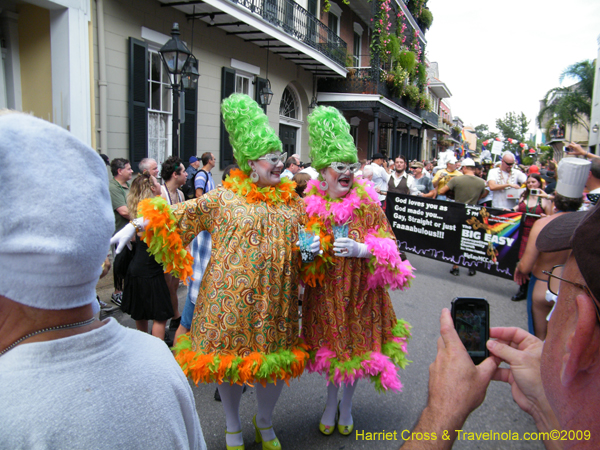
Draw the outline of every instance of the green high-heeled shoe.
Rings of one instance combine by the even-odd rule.
[[[354,428],[354,424],[348,425],[341,425],[337,423],[338,432],[344,436],[349,436],[352,432]],[[338,408],[337,415],[338,419],[340,415],[339,412],[339,406],[340,402],[338,402]]]
[[[338,418],[339,408],[337,412],[336,410],[336,414],[334,420],[334,425],[331,426],[325,425],[321,422],[319,424],[319,430],[323,435],[328,436],[332,435],[335,429],[335,425],[338,420]],[[326,407],[325,407],[323,412],[325,411]]]
[[[261,430],[267,430],[272,428],[272,426],[264,428],[258,428],[256,421],[256,414],[253,418],[253,424],[255,428],[255,439],[256,443],[262,443],[262,450],[281,450],[281,444],[276,436],[273,440],[267,441],[263,441]]]
[[[241,445],[233,446],[226,445],[226,450],[245,450],[245,447],[243,443]],[[237,434],[242,433],[242,430],[237,431],[239,432],[230,432],[226,431],[226,435],[229,434]]]

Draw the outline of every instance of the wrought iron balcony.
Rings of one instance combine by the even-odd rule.
[[[378,94],[396,103],[396,104],[418,116],[420,115],[419,109],[409,105],[408,100],[404,97],[396,97],[393,91],[383,77],[384,71],[376,68],[368,67],[366,68],[348,68],[349,73],[346,79],[332,78],[327,78],[319,79],[318,84],[318,92],[354,93],[363,94]],[[435,123],[437,124],[437,118]]]
[[[347,44],[332,30],[327,27],[312,14],[292,0],[230,0],[244,7],[285,32],[315,49],[340,65],[345,68]]]
[[[433,126],[438,127],[439,117],[439,115],[431,111],[421,110],[420,113],[421,118],[425,120],[425,121]]]
[[[443,130],[450,134],[451,132],[450,126],[443,121],[445,120],[441,117],[439,117],[438,124],[438,128]]]

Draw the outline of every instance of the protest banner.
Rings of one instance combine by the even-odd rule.
[[[523,214],[521,213],[458,203],[400,194],[388,193],[386,214],[397,239],[400,250],[453,264],[475,269],[496,276],[512,279],[517,262],[521,236]]]

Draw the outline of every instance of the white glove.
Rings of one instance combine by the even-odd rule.
[[[126,245],[130,250],[132,249],[131,242],[137,231],[143,231],[145,228],[148,222],[142,218],[138,218],[132,221],[136,225],[134,226],[131,222],[126,225],[110,239],[110,246],[118,244],[115,251],[115,254],[119,254],[123,249]]]
[[[320,248],[320,238],[318,235],[313,237],[313,242],[310,246],[310,249],[316,257],[317,254],[321,254],[323,253],[321,249]]]
[[[311,243],[309,248],[312,253],[316,256],[318,254],[323,254],[323,252],[320,248],[320,237],[318,236],[314,236],[313,238],[313,242]],[[299,248],[300,244],[300,241],[299,240],[296,244]]]
[[[369,252],[366,244],[359,243],[349,238],[339,238],[335,240],[333,245],[334,255],[340,257],[349,257],[364,258],[372,256]]]

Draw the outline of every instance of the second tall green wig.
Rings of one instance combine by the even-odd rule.
[[[270,125],[267,117],[257,102],[247,95],[234,93],[222,101],[221,108],[224,124],[229,134],[229,139],[233,149],[234,156],[241,170],[248,175],[251,171],[248,161],[257,159],[265,154],[282,151],[282,143],[274,129]]]
[[[309,130],[309,137],[310,155],[312,162],[312,167],[319,171],[327,167],[333,162],[339,162],[354,163],[358,161],[357,154],[357,150],[350,132],[350,126],[340,111],[333,107],[323,106],[319,106],[308,116]]]

